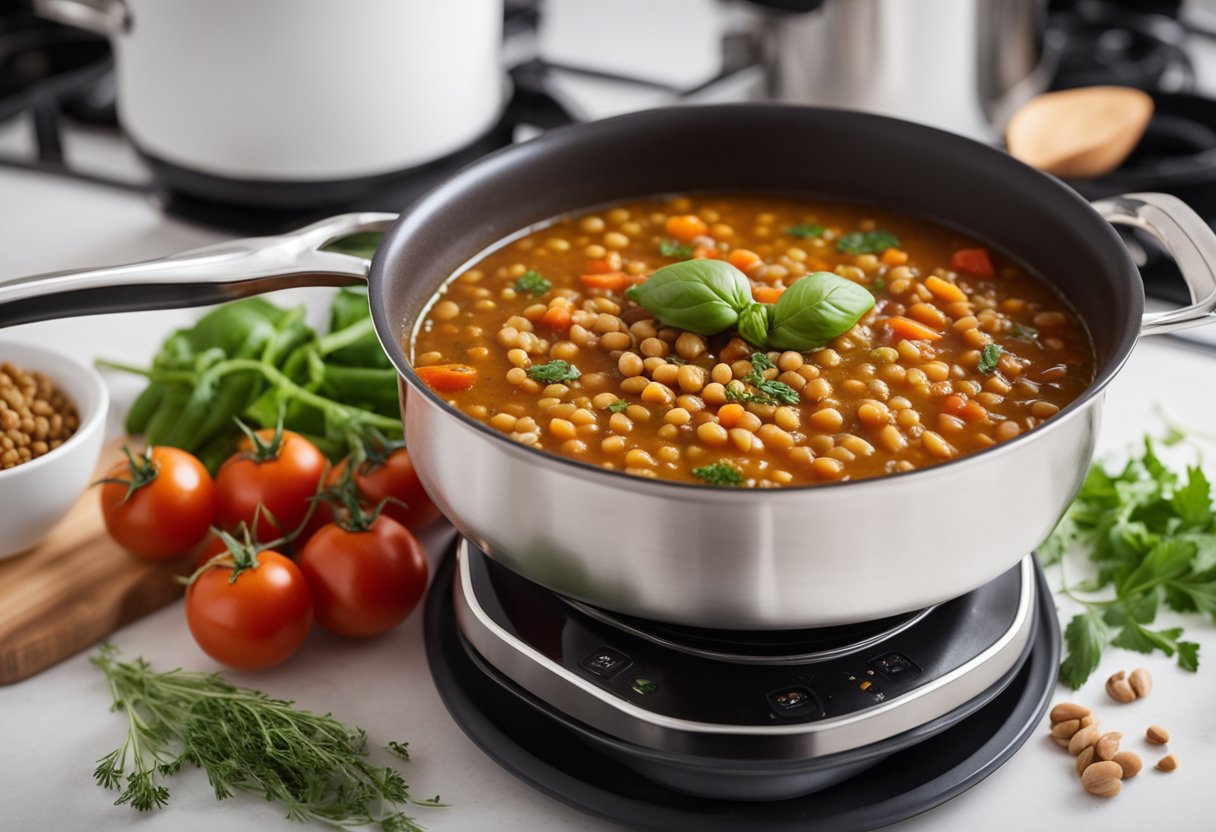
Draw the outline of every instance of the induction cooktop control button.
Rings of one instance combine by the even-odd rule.
[[[769,693],[767,698],[774,713],[780,716],[796,716],[817,715],[822,713],[822,706],[815,694],[805,687],[799,686],[791,686]]]
[[[889,653],[874,660],[870,663],[871,667],[892,681],[905,681],[917,678],[922,672],[920,668],[907,657],[899,653]]]
[[[632,663],[630,658],[621,652],[608,647],[600,647],[584,658],[579,663],[582,668],[599,677],[606,679],[611,679]]]

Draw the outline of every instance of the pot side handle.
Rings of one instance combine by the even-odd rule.
[[[386,230],[396,218],[396,214],[367,212],[338,215],[283,235],[228,241],[160,259],[103,268],[41,274],[0,283],[0,328],[38,321],[84,315],[208,305],[238,299],[275,290],[295,287],[355,285],[366,282],[369,261],[349,254],[320,250],[334,241],[361,232]]]
[[[1174,259],[1189,289],[1194,302],[1187,306],[1163,312],[1147,314],[1143,317],[1140,335],[1153,335],[1216,321],[1216,233],[1193,209],[1174,196],[1155,193],[1133,193],[1093,202],[1093,206],[1105,219],[1113,224],[1136,227],[1150,234],[1163,245]]]

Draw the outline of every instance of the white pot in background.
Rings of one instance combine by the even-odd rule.
[[[110,0],[37,0],[37,10],[45,17],[109,34],[115,50],[119,118],[126,133],[142,152],[160,162],[198,174],[225,179],[288,183],[321,182],[384,176],[432,161],[465,147],[491,128],[500,117],[507,91],[501,62],[502,0]]]

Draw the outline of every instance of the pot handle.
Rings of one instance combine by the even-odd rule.
[[[1174,259],[1189,289],[1194,302],[1187,306],[1163,312],[1143,315],[1140,334],[1144,337],[1216,321],[1216,234],[1198,214],[1181,200],[1171,195],[1152,193],[1134,193],[1096,201],[1092,205],[1111,224],[1132,226],[1143,230],[1161,242]]]
[[[33,7],[35,14],[40,18],[83,29],[105,36],[110,37],[127,30],[130,25],[130,15],[124,0],[106,0],[90,2],[83,0],[34,0]]]
[[[368,212],[334,216],[283,235],[233,240],[201,248],[165,258],[118,266],[35,275],[0,284],[0,328],[37,321],[83,315],[200,306],[234,300],[279,289],[309,286],[340,286],[364,283],[370,262],[354,255],[319,250],[330,243],[356,233],[386,230],[396,218],[396,214]]]

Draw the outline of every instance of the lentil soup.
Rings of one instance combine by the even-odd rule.
[[[418,375],[453,406],[507,436],[534,448],[629,474],[695,483],[757,487],[801,485],[872,477],[930,466],[1004,442],[1038,426],[1080,395],[1094,377],[1094,353],[1085,329],[1060,295],[1013,260],[956,231],[920,219],[850,204],[752,194],[642,199],[558,220],[496,249],[453,278],[439,293],[414,333],[412,357]],[[846,331],[805,351],[757,349],[732,329],[708,336],[667,326],[639,303],[632,288],[669,263],[700,259],[723,260],[743,273],[755,302],[775,305],[790,286],[819,272],[833,273],[870,291],[874,304]]]

